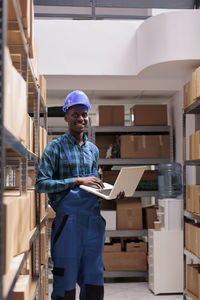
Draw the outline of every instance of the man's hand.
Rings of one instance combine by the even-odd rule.
[[[121,192],[117,195],[116,200],[120,200],[124,198],[125,196],[125,192],[123,192],[125,191]]]
[[[75,179],[75,184],[77,185],[81,185],[92,186],[96,188],[104,188],[103,182],[98,178],[96,177],[78,177],[76,178]]]

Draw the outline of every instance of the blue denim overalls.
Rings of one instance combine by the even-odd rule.
[[[103,286],[104,282],[103,277],[104,270],[102,257],[104,245],[105,231],[105,222],[101,216],[97,196],[94,195],[77,187],[69,190],[65,197],[60,202],[56,208],[56,217],[52,226],[51,245],[51,253],[54,264],[53,274],[54,278],[52,296],[52,300],[75,300],[75,292],[76,282],[80,287],[80,300],[102,300],[104,292]],[[73,177],[80,177],[74,170],[71,158],[65,147],[64,142],[60,138],[60,142],[71,168]],[[95,156],[93,149],[91,149],[93,159],[93,166],[91,174],[82,175],[82,177],[95,176],[96,171]],[[93,144],[90,143],[91,148]]]

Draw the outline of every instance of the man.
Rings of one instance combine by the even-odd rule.
[[[68,131],[63,135],[48,144],[42,156],[36,181],[36,190],[41,193],[48,193],[50,204],[56,212],[56,217],[53,223],[51,241],[51,253],[54,266],[53,271],[53,285],[52,300],[75,300],[75,292],[76,282],[80,287],[80,300],[102,300],[104,296],[104,285],[103,274],[104,270],[102,256],[104,244],[105,228],[105,221],[101,216],[97,196],[90,193],[79,188],[80,184],[102,188],[104,187],[102,181],[97,177],[98,159],[98,150],[96,146],[87,140],[87,136],[83,133],[88,121],[88,112],[91,107],[88,97],[81,91],[74,91],[67,96],[63,109],[65,116],[65,120],[68,124]]]

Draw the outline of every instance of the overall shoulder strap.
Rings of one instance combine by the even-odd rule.
[[[69,161],[70,167],[73,177],[77,177],[76,176],[75,168],[70,155],[66,148],[64,143],[62,139],[60,137],[60,143],[63,149],[67,159]]]

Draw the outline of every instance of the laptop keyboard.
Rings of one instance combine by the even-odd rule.
[[[108,196],[112,190],[113,189],[101,189],[97,190],[97,191],[103,194]]]

